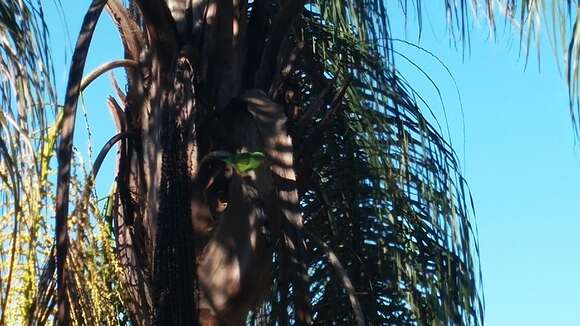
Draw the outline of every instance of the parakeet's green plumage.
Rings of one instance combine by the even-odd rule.
[[[266,157],[262,152],[247,152],[243,153],[236,154],[223,158],[222,160],[233,167],[238,173],[243,175],[250,171],[257,169],[264,161]]]
[[[220,160],[231,166],[235,169],[237,173],[243,175],[251,171],[256,169],[265,161],[266,157],[264,153],[260,152],[248,152],[233,154],[223,151],[215,151],[208,154],[202,159],[202,163],[206,161],[211,159]]]

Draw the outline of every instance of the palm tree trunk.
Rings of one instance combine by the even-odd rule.
[[[311,323],[307,301],[306,257],[293,161],[292,141],[285,128],[286,120],[284,108],[276,103],[264,91],[254,90],[241,94],[246,85],[259,85],[262,89],[271,91],[281,64],[279,52],[290,26],[302,7],[303,2],[284,3],[275,17],[266,17],[270,12],[256,10],[250,20],[251,27],[273,18],[272,30],[252,41],[265,47],[260,59],[246,57],[247,2],[242,0],[214,0],[206,4],[181,0],[135,0],[140,13],[128,12],[117,0],[109,0],[107,7],[118,26],[124,44],[128,88],[122,105],[109,101],[119,132],[131,136],[121,142],[117,180],[116,238],[127,296],[128,315],[137,325],[243,324],[247,314],[270,289],[273,240],[282,242],[282,259],[287,268],[282,276],[292,284],[295,319],[301,325]],[[73,97],[67,100],[64,123],[65,136],[61,142],[61,167],[69,165],[76,103],[81,83],[82,70],[94,24],[106,1],[95,0],[85,24],[88,31],[80,35],[68,87]],[[255,170],[243,172],[217,161],[202,160],[213,151],[235,153],[261,151],[266,155],[266,163]],[[66,254],[66,240],[57,249],[57,270],[59,277],[59,319],[63,325],[67,323],[63,258]],[[59,175],[59,202],[57,206],[57,232],[66,238],[66,194],[68,179]],[[201,47],[194,47],[193,41],[202,41]],[[202,29],[197,26],[201,18]]]

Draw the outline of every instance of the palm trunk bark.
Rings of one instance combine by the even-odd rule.
[[[257,85],[263,90],[272,90],[285,55],[279,53],[284,39],[304,2],[284,2],[276,15],[266,9],[266,1],[256,1],[252,17],[248,17],[248,3],[244,0],[219,0],[201,1],[179,0],[135,0],[139,12],[133,7],[131,14],[116,0],[109,0],[106,6],[119,28],[124,44],[128,87],[119,105],[112,98],[109,102],[119,132],[132,135],[121,142],[118,164],[115,229],[119,258],[122,265],[128,315],[137,325],[242,325],[249,311],[261,301],[270,288],[274,242],[282,242],[282,261],[288,268],[283,277],[292,284],[296,321],[300,324],[311,324],[307,302],[306,248],[301,234],[302,220],[299,210],[293,159],[292,141],[285,128],[286,118],[284,107],[278,104],[265,91],[244,89]],[[257,151],[265,153],[267,162],[254,171],[241,173],[222,162],[211,160],[203,164],[203,157],[214,151],[225,151],[232,154]],[[57,230],[61,236],[66,236],[66,193],[59,192]],[[66,270],[62,261],[66,251],[60,244],[57,249],[59,281]],[[75,101],[70,100],[64,122],[74,121]],[[67,310],[59,304],[59,318],[66,324]],[[70,130],[70,139],[60,144],[70,150],[73,135]],[[84,62],[86,50],[73,62]],[[256,33],[254,38],[247,35],[248,28]],[[67,179],[59,175],[59,183],[67,183]],[[107,2],[95,0],[101,8]],[[59,292],[67,286],[59,284]],[[69,83],[81,83],[74,78]]]

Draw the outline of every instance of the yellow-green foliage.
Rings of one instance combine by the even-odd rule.
[[[55,308],[55,283],[53,250],[54,240],[55,149],[62,115],[56,104],[56,96],[52,87],[52,77],[45,28],[35,3],[12,0],[0,1],[0,325],[46,324],[52,324]],[[84,172],[87,167],[77,155],[74,162],[71,189],[71,216],[69,223],[71,242],[67,264],[70,271],[68,283],[73,325],[118,325],[121,309],[122,287],[119,283],[121,272],[113,248],[114,242],[110,227],[101,215],[93,189],[93,183]]]
[[[35,143],[49,142],[51,146],[38,146],[42,151],[19,156],[18,165],[20,183],[19,193],[20,197],[18,213],[15,217],[13,189],[8,177],[10,171],[6,160],[0,161],[0,173],[3,181],[0,185],[0,244],[0,275],[2,279],[0,301],[5,302],[4,315],[4,324],[9,325],[26,324],[38,296],[40,276],[47,265],[54,242],[53,212],[54,202],[54,171],[49,169],[49,159],[54,156],[54,142],[47,131],[31,130],[29,134],[38,136],[29,138]],[[67,263],[72,274],[69,298],[73,298],[72,309],[73,324],[116,325],[122,300],[121,286],[116,282],[121,274],[116,255],[113,249],[114,242],[110,226],[100,212],[94,193],[90,191],[92,183],[84,177],[74,173],[71,192],[75,205],[71,205],[73,210],[69,222],[71,233],[71,247]],[[42,159],[41,169],[35,169],[35,160]],[[83,170],[77,163],[75,171]],[[12,261],[12,249],[14,245],[14,259]],[[54,275],[48,281],[54,283]]]

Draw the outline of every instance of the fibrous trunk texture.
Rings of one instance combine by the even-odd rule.
[[[242,91],[254,85],[254,78],[241,77],[243,73],[253,76],[268,90],[285,26],[276,27],[275,43],[266,47],[272,56],[263,61],[246,57],[247,49],[245,40],[247,3],[243,1],[219,0],[206,2],[186,1],[136,1],[138,8],[130,12],[117,2],[109,0],[108,9],[117,23],[124,42],[126,59],[138,61],[138,68],[127,67],[128,88],[121,105],[110,101],[119,130],[133,135],[122,143],[119,156],[116,230],[119,251],[131,302],[140,302],[128,306],[133,322],[143,325],[243,324],[249,311],[270,291],[274,243],[281,243],[280,254],[287,281],[293,286],[293,299],[298,323],[309,323],[306,295],[305,249],[301,234],[302,220],[299,210],[293,159],[292,141],[286,131],[285,108],[275,102],[262,90]],[[236,153],[261,152],[267,157],[259,168],[243,173],[220,160],[206,159],[214,152]],[[257,45],[264,45],[265,34]],[[253,71],[246,70],[253,65]]]

